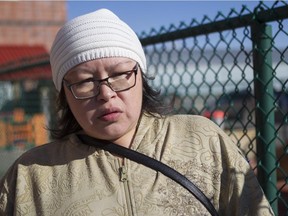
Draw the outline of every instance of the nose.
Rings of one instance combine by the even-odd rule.
[[[107,101],[116,96],[117,93],[111,89],[107,83],[108,82],[101,82],[98,88],[99,88],[99,92],[97,96],[98,101],[99,100],[102,100]]]

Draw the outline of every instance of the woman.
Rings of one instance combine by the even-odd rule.
[[[222,130],[209,120],[199,116],[178,115],[172,116],[164,115],[166,111],[157,98],[157,92],[151,89],[147,83],[146,59],[139,40],[130,27],[109,10],[103,9],[76,18],[66,23],[59,31],[52,46],[50,59],[54,84],[59,93],[58,103],[59,117],[59,126],[52,131],[55,141],[28,151],[17,160],[0,182],[0,215],[156,215],[210,215],[204,205],[179,184],[154,170],[116,154],[111,153],[81,141],[79,136],[83,134],[137,151],[163,162],[183,174],[199,188],[212,203],[219,215],[273,215],[271,208],[262,191],[249,165],[235,145]]]

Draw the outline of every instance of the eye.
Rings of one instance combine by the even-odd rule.
[[[84,84],[84,85],[88,83],[95,82],[95,79],[93,78],[88,78],[74,83],[76,85],[80,85]]]

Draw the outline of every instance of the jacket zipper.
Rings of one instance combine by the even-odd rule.
[[[120,181],[123,183],[125,196],[127,204],[127,207],[128,215],[134,216],[132,205],[131,199],[131,195],[129,191],[129,186],[128,182],[129,182],[128,178],[127,169],[125,165],[125,160],[124,158],[124,162],[122,165],[120,161],[119,175]]]
[[[120,172],[120,181],[122,182],[126,182],[127,180],[127,170],[125,166],[122,166],[119,168]]]

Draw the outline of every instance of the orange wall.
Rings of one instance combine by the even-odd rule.
[[[52,1],[0,1],[0,45],[44,45],[49,52],[52,41],[61,25],[66,21],[66,1]]]

